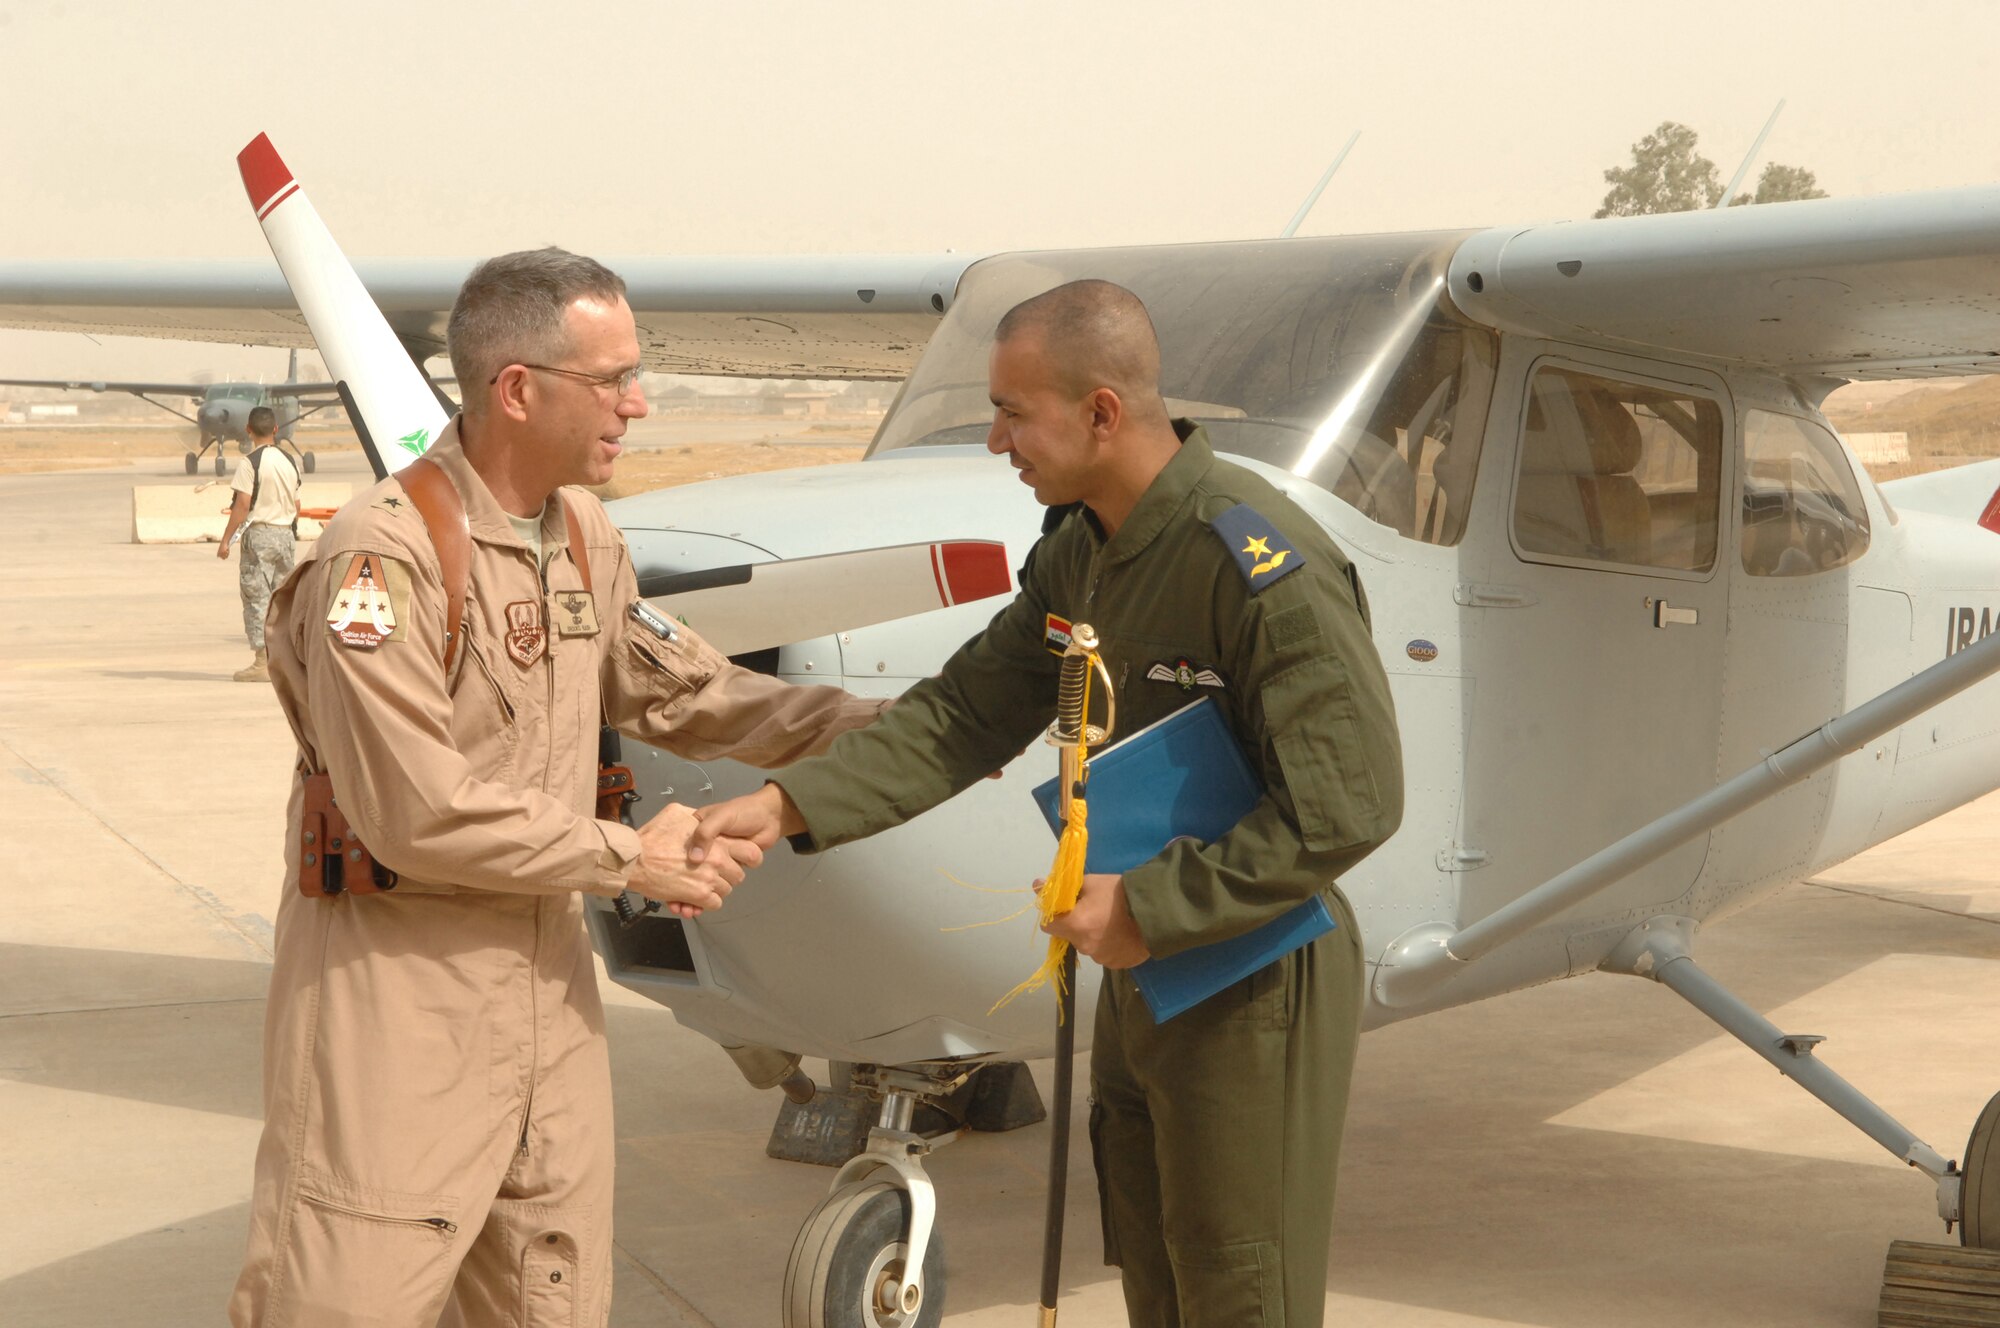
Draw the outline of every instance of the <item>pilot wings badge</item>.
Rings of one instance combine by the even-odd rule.
[[[407,605],[408,581],[406,573],[391,561],[374,554],[355,554],[329,603],[326,622],[332,634],[346,646],[373,651],[386,640],[401,638],[398,597]]]
[[[1185,692],[1192,692],[1196,686],[1219,689],[1225,686],[1223,677],[1213,668],[1182,657],[1170,663],[1163,661],[1152,663],[1145,676],[1150,681],[1175,683]]]

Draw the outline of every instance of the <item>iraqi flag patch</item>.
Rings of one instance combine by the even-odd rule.
[[[1045,646],[1050,652],[1059,656],[1065,654],[1072,640],[1072,622],[1051,613],[1045,616]]]

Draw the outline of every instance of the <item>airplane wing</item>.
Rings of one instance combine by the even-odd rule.
[[[0,386],[77,390],[125,392],[137,394],[182,395],[199,398],[204,394],[207,385],[180,383],[121,382],[97,380],[28,380],[0,379]]]
[[[1492,229],[1470,237],[1452,258],[1449,278],[1451,299],[1478,320],[1532,335],[1772,368],[1792,375],[1846,379],[1902,378],[2000,371],[2000,186],[1914,194],[1762,205],[1633,218]]]
[[[267,385],[264,389],[267,395],[273,398],[303,398],[322,397],[338,400],[338,384],[331,382],[313,382],[311,383],[287,383]]]
[[[765,377],[896,379],[907,375],[953,297],[959,277],[980,255],[607,258],[603,260],[626,279],[647,369],[666,372]],[[310,348],[315,343],[277,266],[268,260],[0,261],[0,327]],[[354,268],[401,341],[427,354],[443,351],[445,320],[458,288],[476,259],[363,259]]]

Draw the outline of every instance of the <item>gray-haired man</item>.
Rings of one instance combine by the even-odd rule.
[[[591,260],[551,249],[500,256],[476,268],[459,294],[447,332],[465,408],[417,465],[344,506],[273,602],[269,646],[274,688],[299,740],[302,771],[324,771],[356,838],[400,877],[391,892],[304,896],[296,846],[278,913],[265,1039],[265,1129],[257,1154],[248,1254],[229,1312],[236,1325],[603,1325],[610,1307],[612,1131],[609,1070],[581,895],[639,891],[687,916],[717,905],[759,853],[739,840],[698,866],[684,854],[693,812],[671,805],[639,830],[593,818],[600,722],[699,761],[724,756],[770,767],[809,753],[880,710],[833,687],[794,687],[730,664],[689,630],[663,640],[629,619],[638,590],[625,543],[594,498],[563,486],[608,480],[627,425],[648,412],[638,386],[639,346],[621,280]],[[409,494],[445,483],[463,507],[468,566],[458,644],[446,664],[447,591],[437,545]],[[290,842],[301,844],[309,781],[294,779]]]

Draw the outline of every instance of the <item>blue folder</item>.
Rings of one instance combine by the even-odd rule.
[[[1092,873],[1123,873],[1157,856],[1172,839],[1188,837],[1207,845],[1227,832],[1260,801],[1263,791],[1214,699],[1205,697],[1098,753],[1091,760],[1087,787],[1089,841],[1085,869]],[[1317,895],[1278,918],[1242,935],[1143,963],[1131,972],[1157,1023],[1162,1023],[1337,926],[1322,897]],[[1062,825],[1058,780],[1051,779],[1031,792],[1045,819],[1059,836]]]

